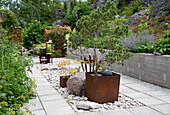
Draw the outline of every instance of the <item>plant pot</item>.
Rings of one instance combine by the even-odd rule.
[[[67,82],[68,78],[64,78],[63,76],[60,76],[60,86],[64,88],[65,87],[67,87]]]
[[[90,101],[93,101],[99,103],[104,103],[118,101],[119,89],[120,79],[120,75],[113,73],[113,76],[95,76],[97,77],[90,75],[95,73],[93,72],[86,72],[86,88],[87,96]]]

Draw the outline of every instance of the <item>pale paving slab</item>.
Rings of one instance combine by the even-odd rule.
[[[135,99],[142,103],[146,105],[147,106],[156,105],[160,104],[164,104],[165,102],[160,100],[153,97],[148,97],[150,98],[145,98]]]
[[[132,114],[126,110],[122,109],[116,109],[118,110],[113,110],[101,111],[102,115],[134,115]]]
[[[124,75],[121,75],[121,77],[120,81],[124,84],[125,82],[125,84],[134,83],[139,83],[141,81],[137,79],[135,79],[135,78]]]
[[[49,82],[44,78],[40,79],[39,78],[36,82],[36,84],[47,83]]]
[[[65,103],[67,102],[63,99],[64,100],[50,101],[46,102],[42,101],[42,103],[46,111],[47,115],[76,115],[76,114],[73,110],[68,104],[69,103]]]
[[[149,94],[148,95],[156,97],[161,96],[168,96],[169,95],[170,97],[170,93],[163,91],[151,91],[147,92],[146,90],[145,94]]]
[[[137,107],[129,109],[126,110],[128,111],[134,115],[164,115],[162,113],[158,112],[157,111],[145,106],[146,107]]]
[[[48,86],[44,85],[46,86],[37,87],[36,90],[37,91],[42,91],[51,90],[55,89],[53,87],[49,85]]]
[[[36,103],[40,102],[38,95],[37,97],[29,100],[30,103]]]
[[[60,100],[64,98],[59,94],[55,95],[50,95],[44,96],[40,96],[40,100],[44,102],[55,101],[56,100]]]
[[[40,72],[36,73],[33,72],[34,74],[29,73],[29,74],[31,77],[32,78],[37,78],[35,79],[44,78],[42,74]]]
[[[39,110],[31,112],[36,115],[46,115],[45,111],[43,110]]]
[[[136,84],[123,84],[126,86],[132,89],[140,91],[150,91],[155,90],[153,88],[149,87],[139,84],[135,83]]]
[[[27,107],[32,111],[39,110],[43,110],[43,108],[40,102],[31,102],[29,103],[23,103],[25,104],[22,106]]]
[[[160,105],[150,106],[152,108],[164,114],[170,114],[170,104],[164,104]]]
[[[41,91],[37,91],[38,95],[40,96],[53,95],[57,95],[59,93],[54,89],[52,90]]]
[[[48,82],[49,83],[36,83],[37,87],[42,87],[46,86],[50,86],[52,85]]]
[[[157,98],[164,101],[168,103],[170,103],[170,96],[161,96],[159,97],[155,97]]]
[[[132,93],[136,93],[139,92],[135,90],[127,87],[125,86],[121,87],[120,88],[120,92],[123,94]]]
[[[104,115],[99,112],[87,112],[85,113],[80,113],[77,115]]]
[[[137,82],[132,80],[126,79],[122,79],[121,77],[120,82],[120,84],[130,84],[135,83]]]
[[[151,96],[145,94],[140,92],[135,92],[137,93],[126,93],[125,95],[131,98],[135,99],[146,98],[150,98]]]

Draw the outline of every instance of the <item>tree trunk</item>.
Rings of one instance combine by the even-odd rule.
[[[70,12],[71,0],[68,0],[67,9],[67,14],[70,14]]]

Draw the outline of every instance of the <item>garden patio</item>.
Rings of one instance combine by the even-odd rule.
[[[28,72],[27,74],[32,78],[36,78],[37,90],[36,88],[37,93],[37,97],[35,99],[31,99],[29,104],[25,104],[25,106],[28,106],[32,112],[36,114],[37,115],[145,115],[143,114],[150,115],[169,115],[170,113],[170,89],[163,88],[149,83],[144,82],[126,75],[121,75],[120,88],[120,93],[121,95],[125,95],[124,99],[119,99],[118,103],[112,108],[109,107],[109,104],[97,109],[85,110],[78,110],[76,107],[70,106],[71,100],[68,101],[68,98],[64,97],[63,93],[60,93],[61,89],[56,89],[52,82],[50,83],[43,74],[43,69],[41,72],[41,69],[37,69],[37,64],[39,63],[39,59],[38,58],[34,58],[34,65],[32,69],[32,74]],[[132,101],[141,103],[138,105],[133,104],[130,106],[126,107],[127,103],[125,103],[126,98]],[[62,60],[69,60],[73,61],[72,59],[62,58],[56,58],[55,57],[54,62]],[[49,66],[45,66],[46,70]],[[51,71],[58,71],[56,70],[48,70]]]
[[[91,115],[170,115],[170,25],[169,0],[1,0],[0,3],[0,115]]]

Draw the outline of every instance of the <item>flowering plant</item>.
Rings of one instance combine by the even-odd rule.
[[[59,73],[62,75],[59,75],[65,77],[63,78],[68,78],[77,73],[80,69],[80,67],[78,66],[79,67],[75,67],[73,68],[69,67],[66,69],[59,70],[61,71]],[[61,60],[58,65],[58,67],[68,66],[72,64],[71,63],[69,60]],[[76,60],[74,60],[74,64],[77,65],[78,65],[81,63]]]
[[[154,42],[154,38],[155,38],[153,34],[151,35],[148,34],[148,31],[144,30],[145,31],[140,31],[138,34],[138,35],[133,34],[135,35],[130,34],[127,38],[126,36],[121,40],[123,41],[121,41],[124,48],[128,48],[133,52],[140,52],[142,50],[143,46],[147,46],[152,44]]]

